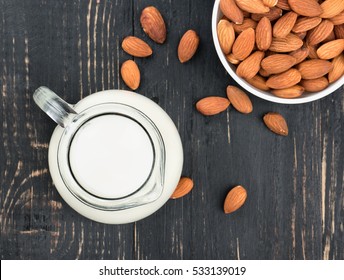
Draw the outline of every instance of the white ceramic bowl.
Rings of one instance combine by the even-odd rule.
[[[305,93],[301,96],[297,98],[293,99],[287,99],[278,97],[269,92],[258,89],[254,87],[247,82],[243,79],[236,75],[236,66],[232,65],[227,61],[225,56],[222,51],[218,40],[217,31],[217,24],[223,15],[219,7],[220,0],[216,0],[214,5],[212,17],[212,31],[213,39],[217,53],[223,65],[232,78],[241,86],[246,90],[251,93],[263,99],[274,102],[278,103],[287,104],[299,104],[313,101],[321,98],[328,95],[336,90],[341,87],[344,83],[344,76],[335,82],[331,84],[325,89],[321,91],[312,93]]]

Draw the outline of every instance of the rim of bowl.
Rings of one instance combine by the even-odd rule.
[[[227,61],[225,56],[222,51],[220,46],[217,34],[217,24],[222,14],[219,7],[220,0],[216,0],[214,4],[212,16],[212,34],[213,40],[217,54],[222,64],[231,77],[242,87],[246,90],[252,94],[265,100],[277,103],[286,104],[300,104],[314,101],[322,98],[330,94],[341,87],[344,83],[344,76],[328,86],[327,88],[321,91],[312,93],[307,93],[303,96],[296,98],[292,99],[282,98],[275,96],[269,92],[262,91],[252,86],[247,82],[243,79],[236,75],[235,71],[232,68]]]

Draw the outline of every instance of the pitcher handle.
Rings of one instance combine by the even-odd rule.
[[[71,105],[66,102],[51,90],[45,86],[41,86],[34,92],[33,97],[34,100],[37,105],[52,119],[59,125],[63,128],[67,126],[71,117],[77,114],[71,106]]]

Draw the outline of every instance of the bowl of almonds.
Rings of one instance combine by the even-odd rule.
[[[212,30],[215,47],[222,64],[233,79],[248,92],[269,101],[287,104],[297,104],[309,102],[322,98],[340,88],[344,83],[344,0],[328,0],[322,1],[308,0],[215,0],[212,18]]]

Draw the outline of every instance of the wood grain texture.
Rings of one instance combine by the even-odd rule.
[[[343,163],[344,153],[344,100],[343,87],[331,95],[313,103],[301,105],[280,105],[267,102],[250,95],[255,110],[248,116],[238,113],[231,107],[225,112],[212,117],[204,117],[195,110],[194,105],[200,98],[211,95],[225,96],[227,84],[235,84],[226,73],[216,55],[211,36],[211,17],[213,1],[199,0],[93,0],[56,1],[48,0],[0,0],[0,122],[1,126],[0,165],[0,259],[344,259],[344,183]],[[96,91],[116,88],[127,89],[119,75],[120,64],[131,57],[120,49],[121,40],[127,35],[135,35],[147,41],[153,48],[153,56],[145,59],[135,59],[142,72],[142,82],[138,92],[154,100],[167,111],[178,127],[183,143],[185,155],[183,174],[193,178],[196,185],[190,194],[178,200],[171,200],[157,212],[144,220],[126,225],[105,225],[91,221],[79,215],[64,202],[52,184],[47,162],[49,140],[55,125],[33,102],[32,93],[38,86],[47,85],[71,104]],[[161,11],[168,29],[167,42],[162,45],[155,44],[145,34],[140,26],[139,18],[141,10],[148,5],[154,5]],[[194,58],[184,65],[179,63],[176,52],[180,37],[188,29],[195,29],[200,36],[201,44]],[[241,184],[247,188],[248,198],[241,210],[226,216],[222,209],[223,201],[228,191],[237,184]],[[277,111],[287,119],[290,131],[289,137],[279,137],[271,133],[262,123],[262,116],[268,111]]]

